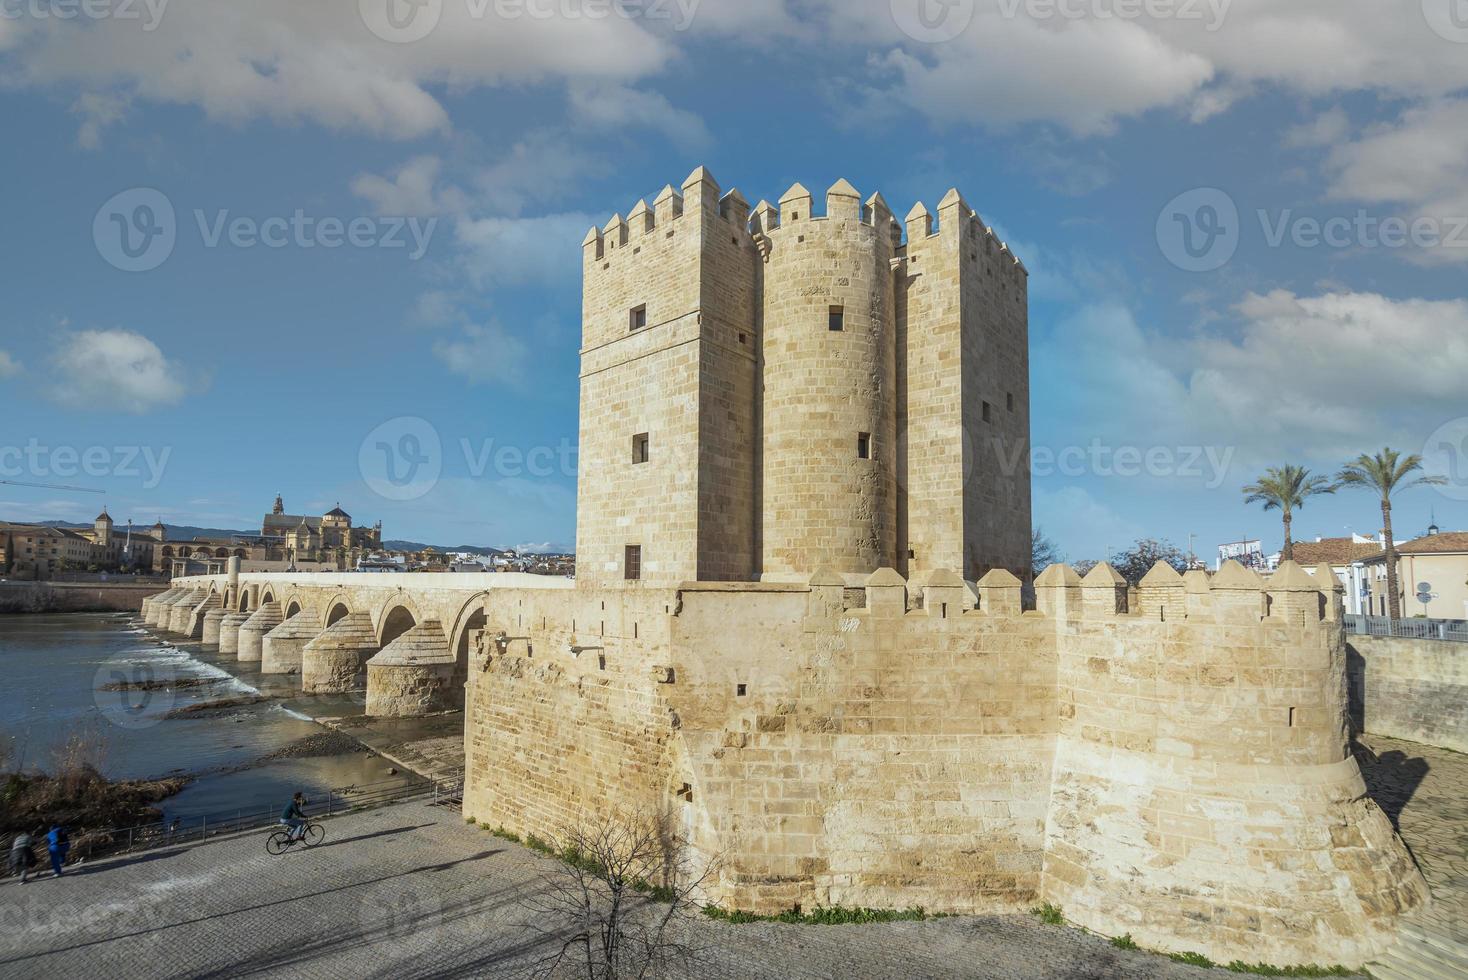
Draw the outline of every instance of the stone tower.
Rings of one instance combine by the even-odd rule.
[[[687,580],[799,580],[824,567],[855,580],[883,566],[920,580],[932,570],[961,568],[971,580],[998,566],[1023,576],[1029,573],[1030,528],[1027,272],[954,190],[939,203],[937,224],[920,203],[900,225],[879,193],[866,200],[844,179],[829,188],[818,216],[811,193],[797,183],[773,207],[762,200],[753,212],[736,189],[721,197],[713,177],[700,167],[677,194],[671,187],[585,238],[577,577],[596,585],[625,580],[665,585]]]
[[[105,507],[94,521],[94,542],[103,547],[110,547],[111,543],[114,524]]]

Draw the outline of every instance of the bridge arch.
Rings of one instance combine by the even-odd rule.
[[[243,587],[239,589],[238,604],[238,612],[250,612],[250,592],[248,588]]]
[[[329,599],[326,606],[327,612],[325,619],[325,625],[329,627],[352,612],[349,604],[343,595],[339,594]]]
[[[285,619],[290,619],[302,612],[303,605],[298,597],[293,596],[286,600],[283,614]]]
[[[389,601],[379,620],[378,629],[379,647],[384,647],[422,621],[414,605],[404,597],[399,596]]]
[[[264,605],[275,600],[274,594],[272,589],[267,587],[262,590],[260,597],[260,605]]]
[[[449,634],[450,647],[455,653],[458,671],[464,672],[470,659],[469,640],[473,631],[485,628],[487,620],[484,608],[484,599],[489,593],[481,592],[472,597],[459,611]]]

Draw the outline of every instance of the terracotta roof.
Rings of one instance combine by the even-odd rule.
[[[1315,565],[1323,563],[1334,565],[1344,565],[1379,554],[1383,551],[1377,543],[1355,543],[1351,537],[1335,537],[1312,542],[1294,542],[1294,560],[1301,565]]]
[[[1441,532],[1434,535],[1428,535],[1397,545],[1398,554],[1450,553],[1457,552],[1468,552],[1468,532]]]

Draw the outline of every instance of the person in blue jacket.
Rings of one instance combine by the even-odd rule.
[[[64,827],[57,823],[53,823],[47,835],[47,844],[51,865],[56,878],[63,875],[62,866],[66,859],[70,846],[70,842]]]
[[[291,829],[291,840],[299,840],[307,823],[302,806],[307,800],[302,792],[296,792],[290,802],[286,805],[281,814],[280,822]]]

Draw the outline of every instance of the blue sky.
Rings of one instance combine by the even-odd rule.
[[[1361,450],[1429,448],[1454,485],[1405,493],[1396,510],[1399,537],[1426,527],[1468,528],[1468,479],[1449,465],[1468,450],[1468,17],[1459,0],[1155,0],[1150,6],[1109,0],[660,1],[610,17],[596,0],[363,0],[163,3],[0,0],[0,91],[6,224],[0,236],[0,478],[93,487],[106,496],[0,486],[0,518],[91,520],[103,499],[118,519],[252,527],[278,491],[296,513],[342,505],[360,521],[383,520],[387,535],[448,544],[561,544],[573,541],[580,241],[586,229],[706,164],[724,187],[775,200],[795,180],[818,192],[842,176],[903,212],[956,186],[1030,268],[1035,518],[1072,559],[1094,557],[1148,534],[1199,547],[1256,536],[1277,547],[1277,517],[1243,505],[1239,489],[1265,466],[1289,460],[1329,472]],[[1312,500],[1296,520],[1297,538],[1376,530],[1380,518],[1367,495]],[[374,470],[378,442],[436,436],[435,480],[396,491]]]

